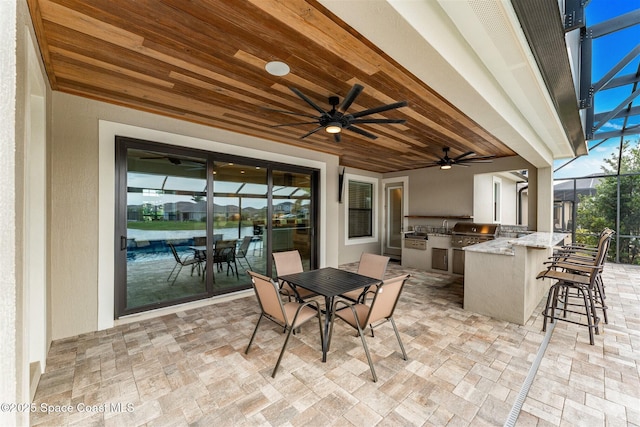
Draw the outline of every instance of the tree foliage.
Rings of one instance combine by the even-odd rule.
[[[577,217],[577,234],[585,236],[586,234],[597,235],[603,228],[608,227],[618,231],[621,236],[640,236],[640,173],[640,144],[631,146],[627,140],[623,145],[620,166],[620,175],[618,175],[618,155],[613,155],[604,161],[602,168],[604,174],[609,175],[601,179],[595,188],[597,192],[593,195],[584,195],[579,198]],[[620,257],[621,262],[633,263],[637,260],[636,254],[640,246],[640,241],[634,238],[621,238]],[[583,242],[592,244],[593,237],[583,237]],[[615,253],[615,238],[610,253]],[[618,199],[620,204],[619,209],[620,220],[618,225]]]

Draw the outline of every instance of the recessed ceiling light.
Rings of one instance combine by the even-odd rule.
[[[266,63],[265,68],[267,72],[275,76],[283,76],[287,75],[290,71],[290,67],[286,63],[279,61],[273,61]]]

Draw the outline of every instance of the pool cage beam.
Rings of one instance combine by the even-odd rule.
[[[616,32],[640,23],[640,10],[636,10],[586,28],[585,19],[577,19],[576,25],[568,28],[573,29],[580,28],[581,34],[581,44],[580,97],[579,104],[580,108],[585,110],[585,135],[587,140],[599,139],[640,133],[640,129],[636,126],[612,132],[597,133],[595,132],[611,120],[617,118],[627,118],[639,113],[638,108],[627,108],[640,93],[637,84],[640,79],[640,74],[614,77],[619,72],[640,54],[640,43],[634,48],[613,67],[597,82],[592,82],[592,45],[593,39]],[[622,86],[629,84],[635,84],[632,93],[613,110],[595,115],[594,110],[594,96],[599,91]],[[584,5],[578,0],[567,0],[565,6],[570,14],[578,16],[585,11],[574,10]],[[567,29],[567,19],[565,15],[565,26]]]

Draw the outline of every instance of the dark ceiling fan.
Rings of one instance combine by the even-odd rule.
[[[475,152],[471,151],[462,154],[458,156],[452,158],[448,155],[450,148],[448,147],[443,147],[444,156],[437,161],[430,164],[426,166],[429,167],[438,166],[444,170],[451,169],[452,166],[459,166],[468,167],[468,164],[475,163],[491,163],[494,156],[475,156]]]
[[[270,126],[273,127],[294,126],[311,124],[315,124],[318,126],[299,138],[303,139],[322,129],[333,135],[336,142],[340,142],[341,139],[340,134],[345,129],[356,133],[371,139],[376,139],[377,136],[356,126],[358,124],[383,124],[396,123],[401,124],[407,121],[403,119],[386,119],[362,118],[362,117],[402,107],[407,106],[407,101],[402,101],[369,109],[354,113],[347,114],[346,111],[364,89],[363,85],[355,84],[340,104],[338,96],[329,96],[328,101],[332,108],[328,112],[322,108],[296,88],[288,88],[318,112],[320,116],[266,108],[266,109],[280,113],[308,117],[314,119],[313,121],[290,123]]]

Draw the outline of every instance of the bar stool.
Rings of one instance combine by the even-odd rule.
[[[612,235],[612,229],[601,234],[595,254],[586,256],[574,253],[556,253],[544,264],[548,265],[547,269],[538,274],[537,279],[546,278],[556,280],[549,291],[545,308],[542,313],[544,317],[543,326],[543,331],[546,331],[547,321],[560,320],[588,327],[590,345],[594,345],[594,333],[599,334],[599,319],[597,311],[601,310],[606,323],[608,322],[606,313],[607,307],[604,302],[604,286],[601,275]],[[568,313],[580,315],[579,321],[573,317],[567,318]],[[581,322],[583,316],[587,318],[585,322]]]

